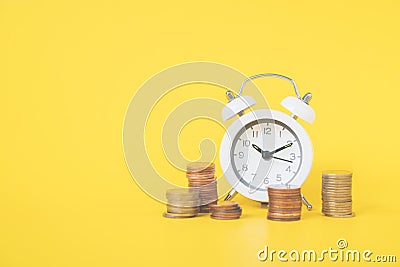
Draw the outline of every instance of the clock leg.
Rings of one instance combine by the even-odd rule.
[[[224,200],[227,201],[233,198],[237,193],[235,189],[233,188],[228,194],[225,198]]]
[[[307,208],[309,211],[312,210],[312,206],[308,201],[302,193],[301,196],[303,203]]]

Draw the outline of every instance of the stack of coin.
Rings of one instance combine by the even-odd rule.
[[[188,218],[197,216],[199,209],[200,202],[199,193],[195,191],[188,189],[183,188],[181,189],[173,189],[167,190],[166,194],[167,202],[167,212],[163,212],[163,216],[167,218]]]
[[[322,172],[322,213],[327,216],[336,217],[353,217],[352,206],[352,173],[348,171],[336,170],[331,170]]]
[[[300,187],[299,186],[280,184],[275,185],[270,185],[268,188],[269,203],[267,219],[271,220],[280,221],[293,221],[300,220],[301,215],[302,203]]]
[[[241,208],[237,202],[227,201],[223,201],[218,204],[211,205],[211,213],[210,217],[214,219],[223,220],[228,220],[239,219],[242,213],[242,209]]]
[[[200,213],[206,213],[210,212],[210,205],[216,204],[218,198],[217,189],[217,184],[216,180],[214,176],[215,170],[215,163],[199,162],[195,162],[187,165],[187,170],[186,175],[188,179],[188,184],[189,188],[194,188],[198,190],[200,199]]]

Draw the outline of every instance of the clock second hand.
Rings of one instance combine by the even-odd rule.
[[[280,160],[291,163],[293,163],[293,161],[281,158],[273,156],[272,157],[272,158]]]

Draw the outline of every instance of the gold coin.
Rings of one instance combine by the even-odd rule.
[[[200,210],[200,208],[199,207],[191,208],[185,208],[169,205],[167,205],[167,211],[168,213],[181,214],[197,214]]]
[[[325,213],[324,215],[331,217],[343,218],[354,217],[355,215],[354,213],[344,214],[335,214]]]
[[[189,218],[196,217],[196,214],[178,214],[166,212],[164,212],[163,215],[166,218]]]
[[[345,170],[326,170],[322,172],[322,176],[326,177],[337,176],[351,176],[352,174],[352,172]]]
[[[348,171],[338,170],[331,170],[322,172],[322,188],[321,192],[322,198],[322,213],[327,216],[336,217],[349,217],[352,212],[352,173]]]

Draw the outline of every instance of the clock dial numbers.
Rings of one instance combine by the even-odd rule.
[[[243,141],[243,147],[246,148],[250,146],[250,140],[246,139],[241,141]]]
[[[233,142],[232,151],[232,163],[234,171],[239,181],[247,186],[250,194],[259,191],[266,191],[267,186],[271,184],[282,183],[289,183],[293,180],[301,165],[301,156],[302,154],[301,145],[297,137],[289,127],[278,121],[267,119],[262,119],[251,123],[247,125],[238,133]]]
[[[270,127],[266,127],[262,129],[264,129],[264,134],[269,135],[271,135],[272,128]]]

